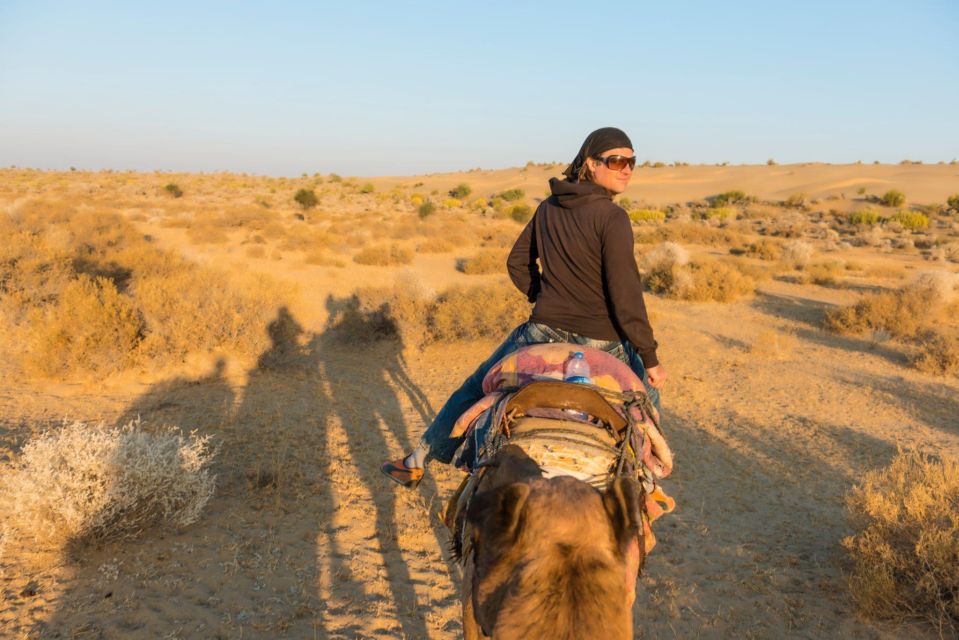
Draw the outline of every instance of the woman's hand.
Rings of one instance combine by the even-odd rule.
[[[648,377],[648,381],[651,386],[657,389],[661,389],[666,381],[667,375],[666,371],[661,364],[654,367],[648,368],[646,371]]]

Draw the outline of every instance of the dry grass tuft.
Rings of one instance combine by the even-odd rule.
[[[358,289],[350,301],[329,320],[340,340],[359,343],[382,339],[400,339],[407,347],[419,347],[436,342],[448,342],[486,337],[503,337],[512,327],[528,319],[530,308],[521,294],[505,281],[494,284],[451,288],[437,295],[412,278],[402,278],[392,287]]]
[[[431,340],[438,342],[484,338],[503,338],[514,327],[528,319],[531,309],[523,295],[505,281],[499,284],[454,287],[437,296],[429,316],[429,332]]]
[[[642,257],[641,264],[645,272],[645,284],[652,292],[683,300],[729,302],[756,291],[756,274],[746,273],[744,266],[711,260],[689,263],[688,252],[678,244],[667,242],[658,246]]]
[[[461,258],[457,260],[456,268],[463,273],[470,275],[482,275],[505,272],[506,255],[500,251],[485,250],[480,252],[473,256],[468,258]]]
[[[23,331],[26,349],[21,355],[24,373],[58,378],[73,372],[111,373],[125,368],[133,363],[135,349],[140,340],[145,327],[131,298],[120,294],[112,281],[103,277],[92,278],[83,274],[65,285],[55,302],[32,310]]]
[[[425,239],[417,245],[416,250],[418,253],[433,254],[449,253],[454,249],[453,244],[444,238],[434,237]]]
[[[386,246],[372,246],[361,249],[357,254],[353,256],[353,261],[359,264],[367,265],[384,266],[403,265],[411,263],[413,259],[413,252],[409,249],[400,245],[394,244],[390,244]]]
[[[678,288],[674,296],[684,300],[697,301],[731,302],[743,296],[753,294],[756,288],[756,280],[733,265],[725,262],[711,260],[689,264],[689,271],[691,278],[685,285]]]
[[[943,271],[932,271],[919,274],[913,283],[897,291],[886,291],[864,295],[856,304],[828,311],[825,320],[826,327],[840,333],[860,333],[866,331],[888,332],[892,337],[912,339],[920,338],[940,321],[954,316],[954,304],[959,276]]]
[[[804,272],[805,280],[821,286],[837,286],[840,282],[840,276],[845,270],[844,265],[837,261],[830,260],[826,261],[817,261],[807,266]]]
[[[915,337],[924,328],[924,318],[931,302],[930,297],[925,293],[912,288],[906,288],[898,291],[886,291],[864,295],[855,305],[830,310],[826,312],[825,323],[827,328],[839,333],[861,333],[865,331],[879,331],[886,332],[896,337]]]
[[[215,454],[207,437],[185,436],[176,429],[148,434],[136,420],[120,429],[77,422],[44,434],[26,444],[22,453],[2,479],[2,497],[6,538],[56,547],[83,542],[134,537],[146,530],[159,526],[182,527],[196,521],[213,493],[215,477],[207,470]]]
[[[847,508],[859,533],[842,540],[855,565],[849,583],[853,598],[864,613],[873,617],[894,620],[927,619],[938,627],[941,634],[957,633],[959,620],[959,573],[956,560],[959,556],[959,463],[952,459],[935,460],[916,452],[900,451],[888,467],[868,473],[860,485],[854,488],[847,497]]]
[[[959,372],[959,337],[945,333],[940,330],[933,330],[922,335],[919,344],[919,351],[913,360],[913,365],[919,370],[930,374],[943,376]]]
[[[800,240],[794,240],[784,244],[782,249],[781,262],[788,268],[798,270],[804,269],[811,259],[814,251],[812,246],[807,242]]]

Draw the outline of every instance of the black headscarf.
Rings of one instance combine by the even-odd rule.
[[[564,172],[568,180],[575,182],[578,178],[581,169],[587,158],[594,157],[606,151],[616,148],[626,148],[633,149],[630,139],[622,130],[614,127],[605,127],[596,130],[589,134],[583,143],[577,155]]]

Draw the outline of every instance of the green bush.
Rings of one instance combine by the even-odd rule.
[[[901,210],[890,217],[887,221],[899,223],[904,229],[914,230],[923,229],[929,227],[929,217],[919,212],[913,211]]]
[[[370,183],[365,183],[360,189],[360,193],[365,194],[373,193],[375,189],[374,190],[374,186]]]
[[[749,198],[742,190],[732,190],[720,194],[715,197],[712,202],[712,207],[723,207],[732,204],[738,204],[748,202]]]
[[[449,191],[449,195],[450,197],[462,200],[469,196],[472,192],[471,186],[465,183],[461,183],[454,188]]]
[[[168,183],[164,188],[167,192],[175,198],[179,198],[183,196],[183,192],[181,188],[177,184],[173,183]]]
[[[525,204],[519,204],[511,207],[509,211],[509,216],[517,222],[524,223],[528,222],[532,218],[533,212],[530,206]]]
[[[421,219],[424,219],[432,215],[436,212],[436,206],[432,201],[428,200],[421,204],[418,208],[418,214]]]
[[[954,194],[947,199],[947,204],[948,208],[955,212],[959,212],[959,194]]]
[[[318,203],[318,199],[314,191],[310,189],[299,189],[294,196],[294,201],[298,203],[304,210],[314,208]]]
[[[666,214],[664,211],[651,209],[636,209],[628,211],[628,216],[632,222],[660,222],[665,220]]]
[[[863,210],[852,212],[849,217],[849,223],[856,225],[874,225],[880,222],[882,218],[876,210],[872,209],[863,209]]]
[[[885,206],[894,207],[901,207],[906,201],[905,195],[901,191],[895,190],[889,190],[880,199],[880,203]]]
[[[510,202],[522,199],[525,195],[524,189],[515,188],[504,191],[498,195],[499,197],[506,201]]]

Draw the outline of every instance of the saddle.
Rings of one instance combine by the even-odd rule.
[[[635,474],[642,484],[646,494],[644,521],[646,552],[656,543],[649,524],[661,514],[672,510],[674,503],[659,487],[657,480],[668,475],[672,467],[672,455],[658,427],[658,415],[646,394],[644,385],[626,365],[608,353],[575,345],[553,343],[527,347],[507,356],[492,368],[483,383],[487,395],[462,416],[453,429],[453,436],[466,436],[466,444],[456,464],[471,471],[449,501],[444,519],[453,534],[454,553],[461,554],[466,509],[479,486],[486,463],[506,443],[518,445],[543,468],[544,476],[571,475],[603,491],[611,478],[623,473]],[[583,351],[590,365],[592,378],[597,384],[585,385],[565,382],[555,379],[570,351]]]

